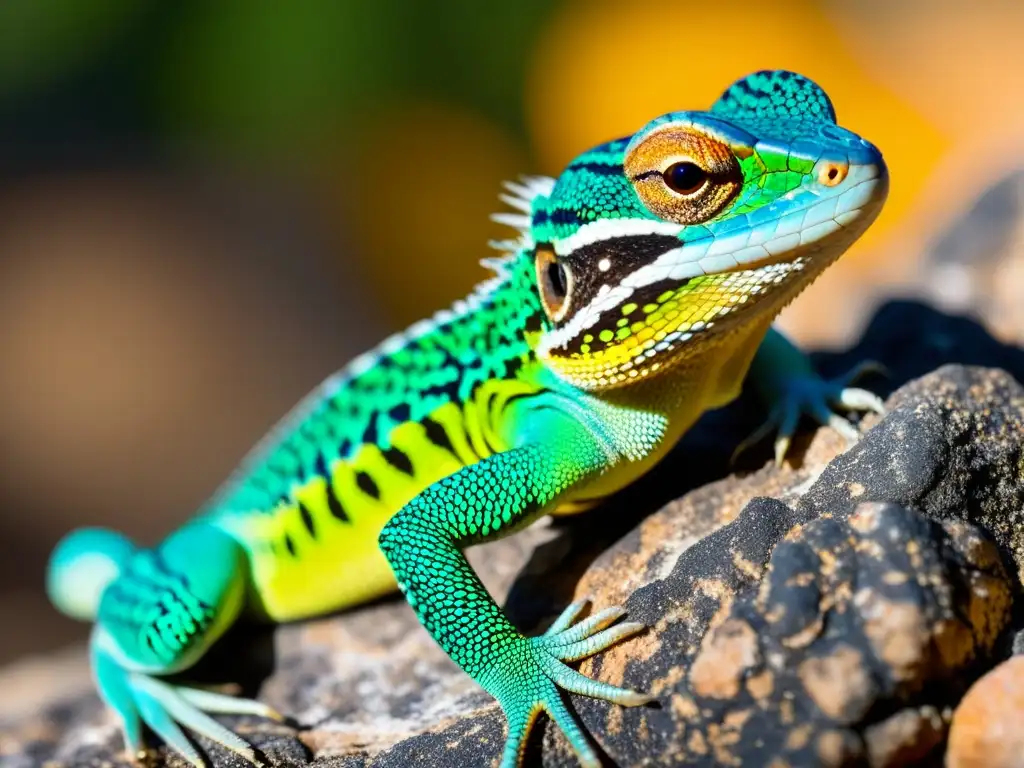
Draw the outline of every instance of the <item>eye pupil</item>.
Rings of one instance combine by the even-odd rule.
[[[668,167],[662,174],[665,184],[674,191],[681,194],[692,194],[702,187],[707,179],[707,173],[697,165],[691,162],[679,162]]]
[[[566,296],[568,285],[564,266],[558,262],[550,262],[547,269],[549,285],[553,295],[560,299]]]

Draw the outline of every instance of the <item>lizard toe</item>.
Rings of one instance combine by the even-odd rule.
[[[851,445],[857,442],[860,434],[856,426],[836,411],[885,413],[883,400],[870,391],[848,386],[855,380],[868,373],[885,371],[877,362],[865,361],[846,374],[830,379],[825,379],[812,373],[785,378],[780,383],[781,393],[772,408],[768,419],[737,447],[733,454],[733,462],[742,453],[768,435],[775,431],[774,458],[776,466],[782,466],[801,417],[806,415],[837,432]]]
[[[251,745],[226,727],[216,721],[195,704],[196,700],[213,705],[212,711],[226,712],[223,700],[227,698],[204,691],[177,686],[141,673],[130,673],[129,678],[133,693],[144,720],[167,744],[180,752],[197,767],[205,765],[181,730],[182,726],[231,751],[253,765],[261,765]],[[232,711],[239,712],[252,711],[256,702],[241,703]]]
[[[627,706],[638,706],[652,701],[651,696],[587,677],[564,663],[593,655],[624,638],[642,631],[646,626],[637,622],[616,623],[626,612],[620,607],[607,608],[573,624],[586,602],[569,605],[545,634],[534,638],[520,637],[501,664],[494,667],[491,674],[480,682],[497,698],[508,718],[509,734],[502,761],[502,768],[511,768],[520,764],[527,736],[537,716],[545,711],[565,735],[582,765],[595,768],[601,764],[582,729],[566,707],[559,689]]]

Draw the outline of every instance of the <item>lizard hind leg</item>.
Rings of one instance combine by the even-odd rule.
[[[137,751],[141,746],[140,729],[145,725],[196,767],[205,764],[184,732],[183,727],[232,751],[250,762],[257,763],[254,751],[244,740],[210,717],[205,712],[247,714],[276,717],[276,713],[264,705],[173,683],[164,677],[191,668],[234,621],[242,609],[248,569],[244,550],[234,539],[217,529],[198,522],[177,532],[153,550],[140,550],[128,559],[102,595],[92,639],[92,662],[100,693],[121,718],[128,748]]]
[[[47,593],[53,605],[66,615],[76,619],[87,621],[95,620],[102,594],[106,587],[119,576],[125,565],[138,549],[128,538],[114,531],[98,528],[85,528],[74,531],[63,538],[52,553],[47,567],[46,582]]]

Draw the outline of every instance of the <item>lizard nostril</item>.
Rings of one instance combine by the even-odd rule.
[[[848,171],[848,164],[836,161],[830,161],[822,164],[818,172],[818,180],[822,185],[832,187],[836,186],[846,178]]]

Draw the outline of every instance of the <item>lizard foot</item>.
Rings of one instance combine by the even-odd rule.
[[[141,725],[145,725],[164,741],[168,747],[178,752],[190,763],[198,768],[204,768],[205,762],[183,731],[182,726],[228,749],[254,765],[261,765],[251,745],[236,734],[210,717],[207,713],[254,715],[279,720],[284,719],[270,707],[260,702],[238,698],[202,689],[170,683],[145,673],[123,669],[113,657],[101,650],[95,650],[94,666],[101,695],[120,715],[127,748],[136,755],[145,752]]]
[[[801,416],[809,415],[822,425],[832,428],[853,445],[859,438],[858,430],[852,423],[835,412],[834,408],[850,411],[874,412],[880,414],[885,412],[883,400],[868,390],[850,387],[856,380],[869,373],[886,374],[884,366],[874,361],[864,361],[844,375],[827,380],[815,375],[797,375],[780,381],[782,393],[771,409],[768,419],[737,447],[732,456],[733,462],[743,452],[774,431],[777,435],[774,444],[774,456],[776,467],[782,464]]]
[[[600,761],[584,733],[566,707],[559,691],[561,689],[627,706],[638,706],[652,701],[654,697],[589,678],[563,663],[588,657],[645,628],[641,623],[627,622],[610,626],[626,613],[621,607],[608,608],[573,624],[587,602],[577,602],[567,607],[544,635],[532,638],[520,637],[504,660],[483,686],[498,699],[509,721],[509,733],[502,760],[502,768],[512,768],[519,765],[526,738],[536,718],[542,711],[547,713],[564,733],[584,768],[598,768]]]

